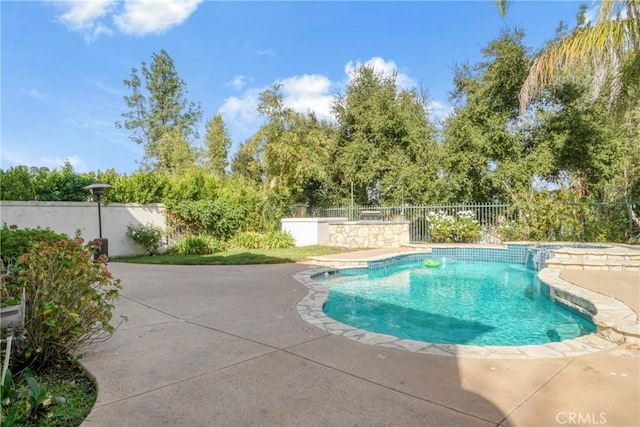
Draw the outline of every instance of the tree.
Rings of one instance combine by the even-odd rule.
[[[265,183],[282,198],[282,203],[314,203],[317,198],[316,192],[321,190],[328,177],[330,154],[334,140],[332,126],[316,117],[313,113],[302,114],[284,106],[284,101],[279,90],[281,86],[277,85],[261,93],[258,111],[266,117],[267,121],[244,148],[246,154],[252,151],[254,160],[259,162],[264,173]],[[247,168],[253,167],[249,161]]]
[[[435,127],[428,121],[428,104],[425,97],[415,89],[401,91],[396,84],[397,75],[385,75],[368,66],[360,66],[353,73],[351,81],[345,93],[336,97],[332,109],[338,125],[338,135],[332,163],[333,182],[346,200],[353,182],[356,201],[361,204],[382,203],[400,203],[404,194],[405,201],[414,203],[432,200],[436,196],[438,149],[435,139]]]
[[[241,144],[233,158],[231,164],[231,172],[234,177],[242,177],[247,179],[254,183],[258,183],[262,181],[264,172],[259,157],[256,145],[256,136],[255,136]]]
[[[179,174],[184,173],[189,168],[194,166],[196,154],[194,150],[181,132],[176,128],[171,128],[161,135],[157,145],[157,170],[169,174]]]
[[[165,50],[161,50],[159,54],[153,53],[150,66],[143,62],[140,70],[132,68],[130,80],[124,80],[125,86],[131,90],[131,95],[123,97],[129,110],[121,115],[124,120],[116,122],[116,127],[132,131],[130,139],[138,144],[144,145],[145,151],[143,165],[153,169],[164,169],[166,165],[161,164],[161,150],[167,152],[166,148],[160,148],[162,137],[169,132],[173,134],[165,141],[186,142],[191,146],[193,138],[198,138],[197,126],[202,114],[200,105],[188,101],[185,97],[187,91],[185,82],[178,77],[173,60]],[[176,138],[176,131],[183,138]]]
[[[581,25],[571,33],[552,44],[539,53],[535,59],[520,92],[520,110],[524,111],[533,98],[546,88],[556,85],[563,77],[580,67],[589,66],[595,77],[591,82],[594,95],[598,94],[608,79],[609,89],[609,109],[617,107],[624,109],[629,107],[627,103],[631,92],[640,85],[640,0],[602,0],[600,4],[598,19],[594,25]],[[500,11],[504,17],[509,0],[496,0]]]
[[[444,124],[443,163],[449,201],[488,202],[504,198],[508,193],[530,188],[533,172],[532,168],[535,163],[530,158],[538,153],[534,146],[524,147],[518,124],[518,94],[529,67],[529,58],[527,50],[522,43],[524,32],[518,29],[507,29],[482,49],[483,61],[473,66],[466,64],[457,67],[454,76],[454,89],[451,94],[451,99],[455,107],[454,112]]]
[[[206,153],[207,169],[220,176],[224,175],[228,162],[227,160],[228,152],[232,142],[227,132],[222,116],[218,113],[208,121],[206,127]]]
[[[23,165],[22,165],[12,167],[6,171],[0,170],[0,200],[14,201],[20,201],[33,200],[36,196],[36,191],[33,176],[30,172],[28,167]]]

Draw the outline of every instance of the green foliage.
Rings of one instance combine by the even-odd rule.
[[[516,122],[519,106],[518,93],[528,71],[530,60],[527,50],[522,43],[524,33],[517,29],[504,31],[482,50],[483,61],[473,66],[466,64],[456,67],[454,77],[454,89],[450,95],[456,108],[444,123],[443,164],[447,190],[445,200],[452,203],[468,202],[489,203],[496,199],[504,200],[507,191],[516,191],[529,188],[532,175],[538,172],[533,168],[541,163],[534,145],[525,148],[521,143],[523,139]]]
[[[1,195],[1,200],[29,200],[52,201],[86,201],[87,193],[84,187],[95,182],[95,175],[91,173],[80,174],[75,172],[71,164],[67,161],[60,171],[55,168],[52,172],[47,168],[41,168],[21,166],[17,166],[1,173],[0,178],[2,182]]]
[[[23,374],[28,385],[30,392],[27,399],[27,415],[30,420],[35,420],[41,417],[46,417],[50,409],[51,405],[55,402],[52,396],[48,394],[46,390],[41,387],[36,380],[31,370],[27,368],[24,370]]]
[[[232,141],[228,134],[221,114],[217,114],[207,122],[206,128],[207,132],[205,137],[206,143],[206,160],[207,170],[219,176],[224,176],[227,165],[227,159],[228,151],[231,146]]]
[[[9,369],[3,372],[2,382],[0,384],[0,404],[1,414],[0,427],[8,427],[12,426],[18,410],[18,406],[16,402],[18,398],[18,391],[15,386],[12,375],[11,370]]]
[[[602,204],[592,203],[579,197],[572,191],[566,189],[552,192],[546,191],[518,197],[518,202],[513,207],[517,219],[499,224],[498,233],[503,240],[570,241],[621,242],[628,242],[632,237],[629,233],[629,219],[627,210],[627,204]]]
[[[53,360],[59,360],[73,354],[81,344],[96,338],[108,337],[115,330],[109,323],[112,317],[113,301],[118,298],[121,287],[119,279],[114,279],[106,267],[107,258],[103,254],[94,263],[92,256],[95,246],[91,244],[86,247],[82,247],[82,239],[73,240],[66,239],[53,242],[42,242],[31,247],[29,251],[18,258],[18,282],[26,291],[26,311],[25,326],[28,336],[28,346],[23,356],[24,362],[40,364]]]
[[[157,143],[157,155],[158,161],[154,168],[160,172],[168,175],[177,174],[182,174],[187,170],[194,167],[197,155],[196,149],[192,147],[183,134],[176,128],[170,128],[163,133]]]
[[[225,241],[232,237],[241,227],[243,223],[244,209],[241,205],[232,204],[220,199],[211,201],[209,200],[196,200],[198,201],[187,200],[169,205],[171,218],[176,228],[187,234],[195,234],[204,233],[212,235],[215,239]]]
[[[27,166],[16,166],[4,171],[0,171],[0,181],[2,185],[0,185],[0,200],[14,200],[18,201],[33,200],[37,194],[32,174],[30,172]]]
[[[16,225],[9,226],[5,223],[0,230],[0,258],[5,267],[15,262],[19,256],[31,250],[36,245],[41,242],[52,242],[62,240],[68,238],[66,235],[53,232],[52,230],[39,228],[31,229],[19,229]]]
[[[185,82],[178,76],[173,60],[164,49],[158,53],[153,53],[150,66],[143,62],[139,73],[138,69],[132,68],[130,80],[124,80],[125,86],[131,90],[131,95],[123,97],[129,110],[121,115],[124,120],[116,123],[117,127],[132,131],[131,140],[145,147],[144,161],[146,166],[154,170],[175,171],[182,168],[174,161],[179,158],[181,163],[190,157],[191,147],[190,138],[197,138],[197,125],[202,115],[201,106],[188,101],[185,97],[187,91]]]
[[[199,234],[197,235],[189,235],[179,238],[172,249],[172,252],[181,255],[201,255],[212,254],[224,250],[224,244],[218,241],[212,236],[205,234]]]
[[[468,210],[455,212],[455,215],[450,215],[443,211],[431,212],[427,213],[427,218],[430,240],[437,243],[468,243],[478,241],[481,235],[480,226],[473,211]]]
[[[456,212],[456,219],[453,230],[454,240],[457,242],[469,243],[478,241],[481,237],[480,226],[473,211],[468,210],[466,211],[460,211]]]
[[[154,203],[161,203],[164,199],[169,190],[169,179],[166,174],[150,171],[139,171],[131,175],[124,174],[119,175],[112,169],[98,175],[98,181],[108,184],[113,186],[105,195],[104,200],[108,202],[127,203],[139,203],[143,204]]]
[[[273,231],[266,233],[246,232],[240,233],[234,236],[229,243],[230,248],[247,249],[284,249],[294,247],[295,241],[289,232]]]
[[[338,125],[336,146],[329,164],[333,182],[329,192],[339,194],[343,201],[348,200],[351,183],[354,184],[355,202],[359,204],[400,203],[402,196],[408,203],[423,203],[438,196],[438,168],[439,150],[435,136],[435,127],[428,121],[428,104],[424,96],[414,89],[410,90],[398,89],[396,73],[389,77],[369,66],[360,66],[354,71],[346,93],[335,98],[333,110]]]
[[[158,251],[162,244],[163,232],[160,228],[152,224],[128,224],[127,226],[126,237],[130,239],[150,254],[148,255],[154,255],[158,253]]]
[[[20,426],[32,426],[47,425],[53,417],[52,409],[59,404],[66,403],[66,399],[61,396],[53,397],[51,392],[40,384],[30,369],[26,367],[18,377],[20,379],[16,382],[13,377],[10,369],[7,369],[6,374],[0,387],[0,395],[2,403],[2,416],[0,424],[1,427]]]

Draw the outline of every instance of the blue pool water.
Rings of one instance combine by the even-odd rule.
[[[435,343],[507,346],[548,343],[572,338],[593,332],[596,328],[591,322],[568,311],[545,296],[545,285],[538,280],[537,273],[521,264],[494,262],[452,261],[446,260],[437,268],[426,268],[421,261],[406,262],[382,269],[348,273],[343,271],[339,277],[324,279],[330,289],[328,299],[324,306],[325,315],[359,329],[395,336],[399,338]]]

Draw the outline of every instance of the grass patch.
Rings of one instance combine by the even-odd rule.
[[[305,261],[309,256],[327,255],[346,252],[357,250],[352,248],[344,248],[325,246],[306,246],[283,249],[240,249],[206,255],[163,255],[151,256],[117,257],[112,258],[111,261],[118,262],[153,264],[205,265],[230,265],[263,264],[292,263]]]

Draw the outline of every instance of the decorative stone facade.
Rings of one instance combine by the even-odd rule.
[[[328,245],[333,246],[361,248],[398,248],[410,242],[409,221],[345,221],[329,223],[329,240]]]

